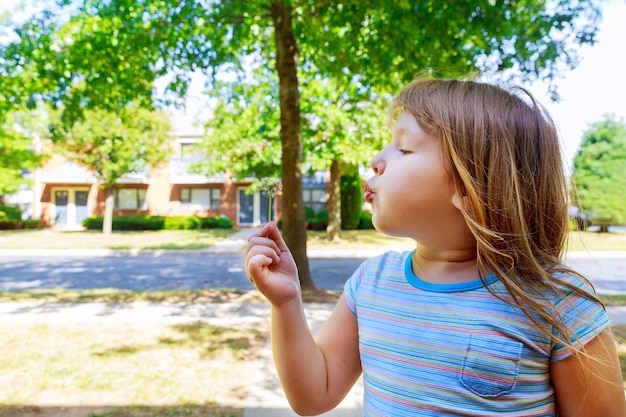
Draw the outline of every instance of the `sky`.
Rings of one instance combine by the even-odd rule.
[[[603,17],[598,29],[597,42],[592,46],[583,47],[580,52],[580,62],[577,68],[566,72],[556,83],[561,98],[558,103],[551,102],[546,86],[539,83],[525,85],[550,113],[560,131],[563,149],[568,173],[571,172],[571,164],[580,144],[584,130],[592,123],[601,120],[605,114],[614,114],[626,120],[626,0],[606,0],[602,3]],[[22,0],[0,0],[0,12],[14,7]]]
[[[580,145],[583,133],[591,123],[602,120],[604,114],[614,114],[626,120],[626,0],[608,0],[603,3],[603,19],[598,28],[597,41],[593,46],[583,47],[580,52],[581,61],[576,68],[565,73],[563,78],[556,81],[561,99],[558,103],[551,102],[545,85],[538,84],[526,86],[550,113],[560,131],[566,163],[571,165],[574,156]],[[567,172],[571,172],[570,165]]]

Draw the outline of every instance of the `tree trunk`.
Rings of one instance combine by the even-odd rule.
[[[327,205],[328,213],[327,240],[332,241],[339,238],[342,225],[341,220],[341,195],[340,188],[341,180],[340,161],[334,159],[331,164],[330,173],[329,193],[328,206]]]
[[[299,96],[297,72],[298,51],[292,26],[292,8],[283,1],[273,1],[271,8],[271,13],[275,29],[276,57],[276,66],[279,77],[279,93],[282,154],[282,180],[283,184],[282,207],[282,227],[284,238],[291,251],[297,265],[302,291],[308,291],[315,289],[310,272],[306,249],[307,237],[303,196],[302,169],[302,145]]]
[[[103,219],[103,234],[107,235],[112,233],[112,222],[114,203],[114,198],[113,187],[107,186],[105,190],[105,196],[106,194],[105,203],[105,209]]]

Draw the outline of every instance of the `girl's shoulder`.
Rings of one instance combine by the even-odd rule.
[[[596,292],[595,289],[590,281],[582,276],[572,271],[573,272],[561,272],[553,274],[553,283],[555,283],[558,290],[552,294],[555,302],[558,302],[572,297],[577,298],[592,298],[596,296]],[[589,297],[590,294],[593,297]]]
[[[360,268],[365,272],[377,274],[375,272],[391,272],[395,271],[404,274],[406,263],[412,252],[413,251],[405,251],[399,252],[391,250],[380,254],[380,255],[370,258],[362,263]]]

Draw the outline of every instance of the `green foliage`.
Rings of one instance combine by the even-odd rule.
[[[186,216],[173,216],[169,217],[163,216],[138,215],[134,216],[113,216],[112,230],[119,231],[160,230],[183,230],[210,229],[214,228],[229,229],[233,227],[234,223],[232,220],[221,216],[206,217]],[[102,230],[103,218],[100,216],[93,216],[82,221],[83,226],[90,230]]]
[[[372,213],[364,211],[362,211],[361,214],[358,229],[361,230],[366,230],[375,229],[372,220]]]
[[[23,177],[24,170],[34,170],[42,159],[37,153],[33,144],[33,137],[44,137],[41,126],[37,126],[37,119],[46,120],[41,112],[30,111],[25,109],[12,111],[3,114],[0,106],[0,194],[8,194],[17,191],[20,185],[27,182]],[[2,91],[0,87],[0,102],[2,99]]]
[[[598,2],[560,2],[558,9],[543,2],[495,2],[488,0],[443,4],[434,0],[415,2],[392,0],[387,2],[317,1],[287,2],[293,21],[293,31],[304,70],[344,81],[357,77],[361,85],[396,86],[419,73],[434,73],[446,76],[457,76],[474,70],[489,71],[516,68],[523,73],[550,80],[559,75],[559,70],[577,64],[577,46],[595,42],[596,23],[600,20]],[[7,63],[36,73],[31,86],[54,101],[60,100],[77,108],[84,106],[117,109],[134,99],[152,97],[154,79],[166,73],[173,74],[168,90],[178,95],[184,93],[189,83],[189,70],[208,69],[228,68],[241,74],[253,59],[259,60],[269,69],[275,64],[274,25],[271,4],[265,0],[207,3],[195,1],[165,0],[158,1],[113,0],[104,2],[67,3],[66,11],[49,7],[49,12],[39,14],[18,29],[20,43],[7,49]]]
[[[117,231],[153,230],[162,230],[164,227],[166,218],[162,216],[137,215],[135,216],[114,216],[112,220],[112,230]],[[102,230],[103,222],[103,218],[100,216],[93,216],[83,220],[82,225],[89,230]]]
[[[222,82],[216,84],[210,94],[219,99],[213,111],[213,115],[206,125],[208,134],[203,142],[202,147],[208,158],[192,167],[194,170],[209,175],[225,171],[232,172],[236,177],[243,178],[254,176],[258,178],[270,177],[279,179],[281,163],[281,144],[279,136],[280,125],[277,99],[277,81],[270,71],[259,68],[257,72],[259,76],[248,82]]]
[[[24,223],[24,229],[40,229],[42,228],[42,224],[41,220],[25,220]]]
[[[599,225],[603,231],[611,224],[623,224],[626,220],[626,124],[624,120],[606,114],[603,120],[591,124],[584,134],[583,140],[574,160],[574,169],[572,177],[573,187],[577,194],[573,196],[573,201],[579,201],[582,207],[582,211],[591,215],[593,223]]]
[[[144,171],[157,163],[166,159],[168,155],[165,145],[170,127],[168,119],[163,112],[147,110],[133,105],[128,105],[116,112],[107,111],[102,109],[86,110],[83,119],[75,120],[69,124],[57,123],[51,126],[52,141],[67,152],[69,158],[90,169],[95,175],[103,186],[111,187],[125,174]]]
[[[306,206],[305,209],[305,218],[307,222],[308,222],[314,218],[316,213],[315,212],[313,208]]]
[[[193,216],[169,216],[165,218],[165,219],[163,228],[167,230],[189,230],[200,229],[202,224],[200,218]]]
[[[326,230],[328,224],[329,218],[329,214],[327,210],[322,210],[312,218],[308,224],[308,229],[317,231]]]
[[[357,169],[352,171],[341,176],[341,208],[342,230],[356,230],[359,225],[363,202],[363,184]]]
[[[200,218],[201,224],[201,229],[212,229],[216,228],[221,229],[231,229],[234,225],[234,221],[224,216],[214,216],[210,217],[204,217]]]
[[[8,206],[0,206],[0,230],[13,230],[20,229],[24,228],[24,223],[21,217],[22,213],[20,209],[16,207]]]
[[[386,111],[387,97],[362,89],[357,82],[340,82],[336,79],[309,79],[311,74],[303,74],[305,81],[302,86],[302,105],[301,112],[303,117],[304,153],[307,164],[311,170],[327,170],[334,159],[344,164],[355,166],[366,164],[383,145],[389,136]]]
[[[21,210],[17,207],[7,206],[0,206],[0,221],[22,221],[22,214]]]

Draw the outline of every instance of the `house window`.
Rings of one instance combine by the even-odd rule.
[[[204,151],[196,141],[192,143],[181,143],[180,153],[182,158],[195,160],[198,159],[203,159],[206,155]]]
[[[115,189],[115,208],[122,210],[128,210],[145,209],[146,189],[140,188],[125,188],[121,189]]]
[[[313,209],[315,213],[319,213],[321,211],[326,209],[326,193],[325,189],[305,189],[303,192],[304,205]]]
[[[210,209],[219,210],[221,203],[221,189],[217,188],[212,188],[208,189],[204,188],[181,188],[180,193],[180,197],[181,203],[190,209]]]

